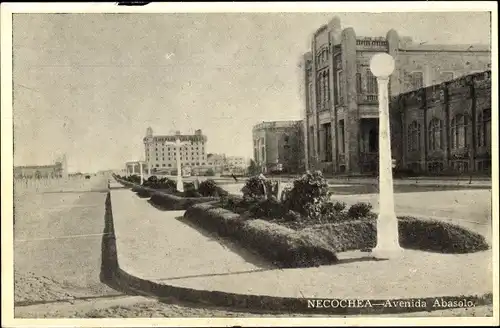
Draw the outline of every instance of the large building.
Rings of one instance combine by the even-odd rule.
[[[357,173],[374,170],[373,163],[378,153],[378,91],[376,78],[372,74],[369,67],[369,61],[374,54],[381,52],[389,53],[395,60],[395,70],[390,79],[389,92],[392,97],[404,93],[455,79],[461,76],[490,69],[491,55],[489,46],[479,45],[448,45],[421,43],[414,43],[410,37],[400,37],[395,30],[390,30],[385,37],[365,37],[357,36],[353,28],[342,29],[339,17],[334,17],[329,24],[321,27],[313,34],[310,52],[303,55],[303,78],[305,94],[304,114],[306,133],[305,163],[307,168],[332,173],[344,172]]]
[[[292,173],[302,172],[305,168],[303,162],[304,155],[303,152],[303,121],[300,120],[296,121],[285,121],[263,122],[254,126],[253,131],[254,161],[264,173],[276,171],[280,171]]]
[[[56,162],[55,164],[51,165],[27,166],[20,166],[14,167],[14,178],[34,178],[36,179],[41,178],[60,178],[64,177],[65,173],[64,166],[62,162]]]
[[[188,142],[180,147],[180,158],[182,170],[195,170],[208,166],[207,155],[206,151],[207,137],[203,135],[201,130],[196,130],[193,135],[184,135],[177,131],[175,135],[153,135],[153,129],[149,127],[143,140],[145,148],[146,167],[151,167],[153,172],[165,171],[166,172],[172,172],[177,169],[176,155],[177,151],[176,146],[168,143],[175,143],[177,138],[180,138],[181,142]]]
[[[392,153],[400,168],[414,172],[423,172],[433,174],[474,172],[491,173],[491,142],[492,138],[491,121],[491,71],[486,71],[465,76],[454,80],[402,94],[393,98],[390,104]]]

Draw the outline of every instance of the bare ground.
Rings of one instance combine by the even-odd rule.
[[[43,306],[34,306],[20,307],[16,308],[16,318],[182,318],[207,317],[218,318],[271,317],[283,318],[292,317],[325,317],[325,315],[311,315],[287,313],[281,313],[277,314],[269,313],[251,313],[232,311],[226,308],[205,308],[194,305],[167,303],[141,297],[124,297],[111,300],[101,300],[94,302],[85,302],[77,301],[72,304],[68,303],[58,304],[57,306],[51,305],[50,308]],[[442,310],[430,312],[423,312],[407,313],[395,315],[377,315],[377,317],[489,317],[493,316],[493,309],[491,305],[465,309],[458,309]],[[345,316],[329,316],[333,318],[342,318]],[[366,316],[349,316],[352,317],[368,317]]]

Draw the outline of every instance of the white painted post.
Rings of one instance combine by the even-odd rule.
[[[178,137],[177,135],[175,143],[173,142],[165,142],[165,145],[171,145],[175,146],[176,152],[177,172],[177,189],[179,192],[183,192],[185,190],[183,189],[182,172],[181,161],[180,156],[181,146],[190,143],[188,142],[181,142],[179,135]]]
[[[377,246],[372,251],[372,255],[377,258],[387,259],[399,256],[402,250],[399,243],[398,221],[395,212],[393,186],[391,144],[390,135],[390,123],[388,99],[388,89],[389,77],[392,73],[394,69],[394,60],[388,53],[380,53],[372,57],[370,64],[370,68],[373,74],[377,77],[379,97],[379,169],[379,213],[377,221]]]
[[[141,179],[141,185],[142,185],[144,181],[143,168],[143,163],[141,162],[139,162],[140,173]]]

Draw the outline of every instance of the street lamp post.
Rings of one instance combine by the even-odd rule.
[[[141,182],[141,186],[144,182],[144,178],[143,163],[142,161],[139,161],[140,172]]]
[[[377,245],[372,251],[372,255],[377,258],[386,259],[397,257],[402,250],[399,243],[398,221],[395,213],[392,170],[393,161],[392,163],[390,132],[390,123],[388,99],[388,90],[389,76],[394,72],[394,59],[388,53],[380,53],[373,56],[370,62],[370,69],[377,78],[378,88],[379,116],[379,214],[377,220]]]
[[[182,146],[189,143],[190,142],[181,142],[179,134],[178,136],[177,134],[175,143],[173,142],[165,142],[165,145],[172,145],[175,147],[176,151],[177,172],[177,189],[179,192],[183,192],[183,183],[182,178],[180,154],[180,150]]]

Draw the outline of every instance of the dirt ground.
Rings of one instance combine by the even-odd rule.
[[[77,301],[72,304],[66,302],[55,306],[53,304],[49,307],[42,305],[22,307],[16,307],[16,318],[187,318],[200,317],[223,318],[229,318],[233,317],[242,318],[274,317],[278,318],[295,317],[317,317],[315,318],[326,317],[323,315],[314,315],[292,314],[282,313],[278,314],[268,313],[249,313],[233,311],[229,309],[217,308],[205,308],[195,305],[167,303],[159,302],[153,299],[148,299],[141,297],[125,297],[116,299],[108,300],[89,301],[85,302]],[[489,317],[493,316],[493,306],[482,306],[480,307],[465,309],[454,309],[429,312],[418,312],[414,313],[398,314],[397,317]],[[393,317],[396,315],[380,315],[376,317]],[[330,316],[333,318],[343,318],[343,316]],[[350,316],[353,317],[368,317],[366,316]]]

